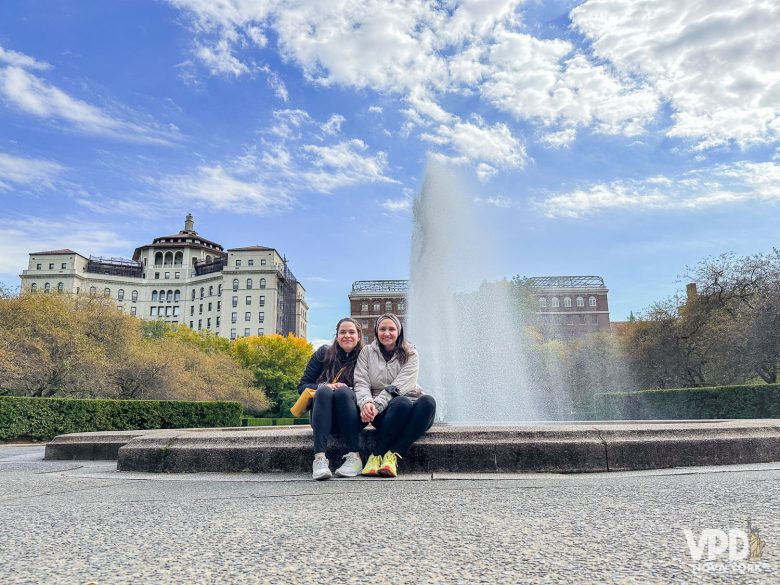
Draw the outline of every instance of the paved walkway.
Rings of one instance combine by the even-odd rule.
[[[394,480],[334,480],[313,483],[306,474],[187,474],[165,475],[116,472],[116,462],[43,462],[43,446],[0,446],[0,583],[102,584],[125,583],[492,583],[780,583],[780,464],[688,468],[677,470],[566,475],[544,474],[491,475],[443,474],[407,475]],[[703,565],[693,562],[683,530],[690,529],[698,542],[702,529],[744,529],[749,517],[766,545],[760,562],[729,562],[727,553]]]

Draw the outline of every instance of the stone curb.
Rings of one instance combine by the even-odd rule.
[[[774,419],[742,420],[680,421],[618,421],[490,427],[435,425],[412,448],[399,465],[404,472],[550,472],[565,473],[656,469],[687,466],[741,464],[780,461],[780,420]],[[311,466],[312,440],[310,427],[241,427],[220,429],[183,429],[69,434],[57,437],[46,446],[45,460],[117,459],[119,471],[183,473],[189,472],[299,472]],[[337,465],[346,449],[337,437],[328,445],[328,459]],[[373,444],[373,429],[361,433],[361,449],[364,455]]]

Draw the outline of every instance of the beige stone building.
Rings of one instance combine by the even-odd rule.
[[[195,231],[192,216],[188,215],[183,229],[176,234],[154,238],[152,243],[137,247],[131,259],[87,257],[69,249],[31,253],[27,270],[20,275],[22,292],[61,293],[80,293],[106,296],[114,299],[120,310],[143,319],[185,324],[195,331],[208,330],[227,338],[276,333],[307,337],[307,304],[305,300],[305,289],[290,270],[286,259],[274,248],[251,246],[225,250],[221,245],[202,237]]]

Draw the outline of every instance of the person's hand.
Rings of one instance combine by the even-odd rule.
[[[347,385],[343,383],[330,383],[325,385],[330,389],[334,391],[339,388],[342,387],[347,387]]]
[[[362,407],[360,413],[362,422],[367,423],[372,422],[377,414],[376,406],[372,402],[368,402]]]

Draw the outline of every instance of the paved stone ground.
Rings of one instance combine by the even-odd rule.
[[[114,462],[44,462],[42,446],[0,446],[0,583],[103,584],[130,583],[510,583],[780,583],[780,464],[770,464],[582,475],[525,474],[497,476],[456,474],[403,475],[396,480],[365,479],[312,482],[305,473],[290,475],[214,474],[164,475],[116,472]],[[703,528],[743,528],[750,517],[767,545],[760,563],[729,564],[727,559],[700,568],[691,560],[683,529],[690,528],[697,536]]]

